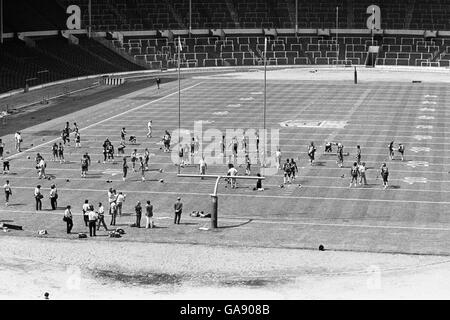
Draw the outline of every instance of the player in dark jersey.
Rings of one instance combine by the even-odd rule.
[[[158,76],[156,79],[157,90],[158,89],[159,91],[160,88],[161,80]]]
[[[125,127],[123,127],[120,134],[121,136],[121,140],[124,144],[125,143],[126,131]]]
[[[314,141],[313,143],[312,141],[308,147],[308,154],[310,161],[310,165],[313,165],[314,162],[316,149],[314,145]]]
[[[357,151],[356,160],[358,165],[360,164],[361,160],[361,149],[359,145],[357,145]]]
[[[251,162],[248,154],[246,154],[245,157],[246,168],[245,173],[246,175],[250,175],[251,173]]]
[[[59,143],[58,152],[58,157],[60,161],[60,163],[65,162],[64,153],[64,148],[61,142]]]
[[[107,147],[107,159],[110,160],[114,161],[114,146],[111,144],[110,143]]]
[[[389,145],[388,146],[389,152],[389,156],[390,160],[393,160],[394,154],[394,141],[391,141]]]
[[[83,156],[81,160],[81,177],[84,178],[85,178],[88,171],[89,162],[87,157],[85,156],[87,155],[83,155]]]
[[[349,188],[352,187],[353,182],[354,183],[356,188],[358,177],[358,163],[356,162],[355,161],[350,171],[351,178],[351,182],[350,183]]]
[[[340,143],[338,143],[337,152],[337,159],[338,157],[337,163],[340,168],[341,166],[342,168],[344,159],[343,156],[344,156],[343,153],[343,145]]]
[[[284,176],[283,179],[284,184],[286,184],[286,182],[291,183],[290,179],[291,171],[291,165],[288,158],[286,161],[283,165]]]
[[[296,178],[296,173],[298,173],[298,167],[296,163],[292,157],[290,162],[291,170],[291,174],[292,180],[293,182]]]
[[[136,161],[138,160],[137,153],[137,149],[133,149],[135,150],[131,153],[131,157],[132,167],[133,172],[136,172]]]
[[[81,147],[81,137],[79,133],[77,131],[75,134],[75,147]]]
[[[144,152],[144,158],[145,170],[148,170],[148,164],[150,155],[149,152],[148,148],[146,148]]]
[[[383,186],[385,190],[388,186],[388,181],[389,171],[387,166],[386,163],[383,163],[383,164],[380,170],[381,170],[380,174],[383,180]]]
[[[68,144],[70,143],[69,132],[70,129],[67,127],[63,129],[61,135],[64,145],[67,143]]]
[[[195,146],[195,138],[192,138],[190,145],[190,149],[191,163],[192,165],[194,162]]]
[[[58,155],[58,144],[55,142],[52,147],[52,149],[53,161],[57,161]]]

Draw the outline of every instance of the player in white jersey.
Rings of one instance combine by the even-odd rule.
[[[150,138],[152,137],[152,120],[150,120],[147,125],[148,129],[147,137]]]

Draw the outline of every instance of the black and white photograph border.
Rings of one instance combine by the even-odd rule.
[[[188,302],[176,309],[179,315],[194,316],[233,315],[270,315],[270,304],[203,306],[188,301],[224,300],[229,301],[449,299],[450,295],[450,221],[446,213],[449,205],[448,122],[450,25],[447,18],[450,2],[446,0],[403,2],[331,1],[285,0],[161,1],[49,0],[0,0],[0,188],[0,300],[175,300]]]

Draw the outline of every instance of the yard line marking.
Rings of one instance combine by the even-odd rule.
[[[407,226],[370,225],[364,224],[354,224],[332,223],[303,222],[299,221],[295,221],[277,220],[275,221],[268,219],[267,220],[260,218],[241,216],[234,217],[230,216],[222,216],[220,221],[236,221],[236,220],[244,222],[251,220],[251,223],[260,224],[298,225],[311,226],[332,227],[355,228],[391,229],[417,230],[434,231],[450,231],[450,228],[437,227]],[[30,210],[10,210],[0,209],[0,213],[11,213],[36,214],[36,211]],[[38,214],[46,214],[62,216],[65,213],[61,210],[56,211],[40,212]],[[154,217],[155,220],[171,220],[174,218],[167,216]],[[196,221],[201,222],[197,219],[192,219],[188,216],[183,219],[191,221]],[[132,217],[136,215],[132,213],[123,216],[123,218]],[[82,216],[82,213],[73,212],[72,215],[78,216]]]
[[[431,150],[431,148],[427,147],[413,147],[409,150],[416,153],[421,152],[430,152]]]
[[[434,138],[432,136],[416,135],[412,137],[416,140],[422,141],[420,140],[430,140]]]
[[[402,181],[411,185],[415,183],[427,183],[427,178],[421,177],[405,177]]]
[[[420,167],[428,167],[430,164],[426,161],[408,161],[406,165],[413,168]]]
[[[418,117],[417,118],[417,119],[430,120],[432,120],[436,118],[433,116],[420,116]]]
[[[240,216],[235,218],[228,216],[224,216],[220,219],[228,219],[230,220],[237,219],[241,220],[250,219],[255,223],[268,224],[277,224],[294,225],[317,226],[323,226],[327,227],[329,226],[333,227],[364,228],[370,228],[393,229],[407,229],[418,230],[441,231],[450,231],[450,228],[434,227],[426,227],[416,226],[418,227],[410,226],[399,226],[377,225],[355,224],[331,223],[302,222],[300,221],[285,221],[281,220],[273,221],[269,219],[268,220],[260,219],[252,217]]]
[[[72,157],[80,158],[88,150],[101,150],[101,148],[84,147],[82,151],[76,152],[65,151],[66,161],[65,165],[70,164],[77,164],[79,160]],[[408,156],[408,161],[412,159],[420,159],[424,158],[429,159],[447,159],[450,157],[446,156],[420,155],[413,154]],[[297,150],[291,150],[286,148],[284,152],[285,155],[290,158],[294,155],[299,161],[306,160],[306,152],[303,157],[298,156]],[[123,157],[130,157],[130,154],[127,153],[122,155],[114,155],[115,159],[113,163],[109,162],[109,164],[117,165]],[[365,159],[369,157],[385,157],[386,153],[378,153],[374,154],[370,153],[364,153],[363,155]],[[167,155],[161,154],[154,154],[150,154],[150,159],[158,158],[167,159]],[[320,160],[326,162],[335,162],[336,154],[334,152],[329,154],[330,159]],[[160,165],[175,165],[169,160],[166,162],[155,162],[151,161],[151,164]],[[398,159],[391,163],[392,166],[401,165],[408,162]],[[90,156],[99,157],[103,161],[103,153],[88,152]],[[15,161],[24,162],[34,162],[34,159],[17,158]],[[49,158],[51,159],[52,153],[48,152],[42,152],[41,150],[40,154]],[[366,163],[380,163],[385,160],[376,161],[373,159],[371,160],[365,160]],[[150,151],[159,151],[160,147],[146,147]],[[438,163],[428,163],[432,166],[443,166],[446,164]],[[425,150],[410,150],[416,153],[421,152],[430,152],[423,148]],[[136,148],[139,156],[143,151],[143,147],[141,148]],[[347,161],[350,161],[355,155],[350,154]],[[254,152],[249,152],[249,155],[257,154]],[[219,166],[224,165],[225,167],[226,163],[221,164],[215,164]],[[59,162],[49,160],[49,163]],[[347,147],[348,150],[351,147]],[[369,149],[368,147],[363,149]],[[374,149],[380,149],[379,147]],[[256,163],[252,165],[258,165]],[[209,165],[214,166],[214,164]]]
[[[450,202],[446,201],[433,201],[411,200],[385,199],[374,199],[352,198],[325,197],[315,196],[316,197],[308,196],[294,196],[272,195],[250,194],[231,194],[221,193],[219,197],[232,197],[255,198],[266,198],[298,200],[307,200],[330,201],[349,201],[356,202],[399,203],[411,203],[433,205],[450,205]],[[210,192],[203,193],[195,192],[187,192],[179,191],[181,192],[167,191],[154,191],[146,190],[148,191],[136,190],[120,190],[123,192],[133,194],[131,193],[170,195],[186,195],[210,197]],[[79,188],[75,189],[65,188],[57,188],[61,191],[78,192],[96,192],[104,194],[107,190],[107,188],[102,190],[98,189],[83,189]],[[35,190],[35,187],[20,187],[16,186],[15,189]],[[50,188],[42,188],[46,190]],[[387,191],[383,190],[383,194]]]
[[[160,98],[143,104],[118,114],[92,124],[86,127],[79,129],[80,132],[88,129],[92,127],[108,121],[112,119],[116,118],[133,111],[138,110],[152,104],[167,98],[174,95],[178,94],[179,91],[177,91]],[[44,146],[59,140],[61,138],[59,137],[54,139],[38,145],[24,151],[20,153],[18,153],[8,158],[8,159],[12,159],[36,149],[37,148]],[[185,91],[193,88],[203,83],[204,82],[200,82],[196,84],[186,88],[179,90],[181,91]]]
[[[298,177],[296,181],[302,181],[303,179],[320,180],[326,180],[341,181],[342,176],[311,176],[303,175]],[[100,181],[104,182],[107,177],[101,178],[93,178],[88,175],[87,178],[79,178],[78,176],[56,177],[51,180],[65,180],[67,179],[77,181]],[[340,189],[341,187],[337,186],[321,185],[302,185],[302,188],[323,188]],[[399,191],[397,190],[408,191],[437,192],[446,193],[450,191],[442,190],[430,190],[408,189],[393,189],[393,191]],[[130,182],[141,182],[140,177],[136,174],[134,175],[130,175],[127,181]],[[9,178],[12,182],[15,179],[30,179],[29,176],[20,176],[14,175]],[[426,179],[430,183],[450,183],[450,180],[434,180]],[[174,182],[169,180],[165,183],[186,184],[192,184],[192,182],[184,182],[180,181]],[[282,178],[283,174],[277,174],[268,177],[275,179]],[[89,171],[93,175],[104,173],[99,171]],[[174,174],[174,178],[177,171],[165,171],[166,174]],[[270,186],[279,187],[279,184],[271,184],[265,183],[266,186]],[[403,179],[392,178],[390,181],[403,181]],[[368,175],[367,180],[373,180],[377,178]],[[148,172],[148,178],[153,172],[158,174],[157,170]],[[64,169],[67,171],[81,171],[78,169]],[[241,184],[250,186],[254,184],[241,182]],[[373,190],[373,188],[362,188],[359,190]],[[114,180],[108,179],[114,182],[123,182],[123,180]],[[212,174],[220,174],[220,172],[209,172]],[[207,182],[206,180],[198,183],[203,184]],[[401,171],[411,174],[411,171]],[[422,171],[413,173],[427,173]],[[56,169],[52,171],[61,171]],[[299,183],[295,183],[292,185],[296,185]],[[137,178],[134,181],[133,178]],[[30,177],[34,179],[36,178]]]

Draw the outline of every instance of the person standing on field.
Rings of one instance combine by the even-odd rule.
[[[142,207],[140,201],[138,201],[135,207],[136,219],[136,227],[139,228],[140,228],[140,223],[142,215]]]
[[[49,196],[52,210],[56,210],[57,208],[57,203],[58,195],[57,191],[56,186],[54,183],[51,187]]]
[[[103,226],[105,230],[105,231],[109,231],[108,230],[107,226],[104,220],[104,208],[101,202],[100,201],[99,206],[97,211],[98,217],[98,223],[97,230],[99,230],[101,226]]]
[[[152,120],[150,120],[147,125],[148,129],[147,137],[150,138],[152,137]]]
[[[207,165],[203,156],[202,157],[199,162],[199,171],[200,175],[204,175],[206,174],[207,166]],[[201,179],[203,180],[203,176]]]
[[[67,228],[67,234],[70,234],[73,227],[73,218],[71,210],[71,206],[69,204],[66,208],[64,215],[64,221],[66,222]]]
[[[175,214],[174,223],[175,224],[180,224],[180,220],[182,212],[183,204],[181,202],[181,198],[179,197],[178,196],[177,201],[174,205]]]
[[[146,206],[146,228],[153,228],[154,224],[153,223],[153,206],[150,201],[151,200],[148,200]]]
[[[10,182],[11,181],[7,180],[5,185],[3,187],[5,194],[5,205],[8,206],[9,204],[9,199],[12,194],[12,190],[10,186]]]
[[[89,227],[89,229],[90,237],[94,236],[95,238],[96,234],[96,227],[98,216],[96,212],[94,210],[94,206],[92,205],[90,205],[88,213]]]
[[[388,186],[388,181],[389,171],[387,166],[386,163],[383,163],[380,174],[382,176],[383,182],[383,186],[385,190]]]

